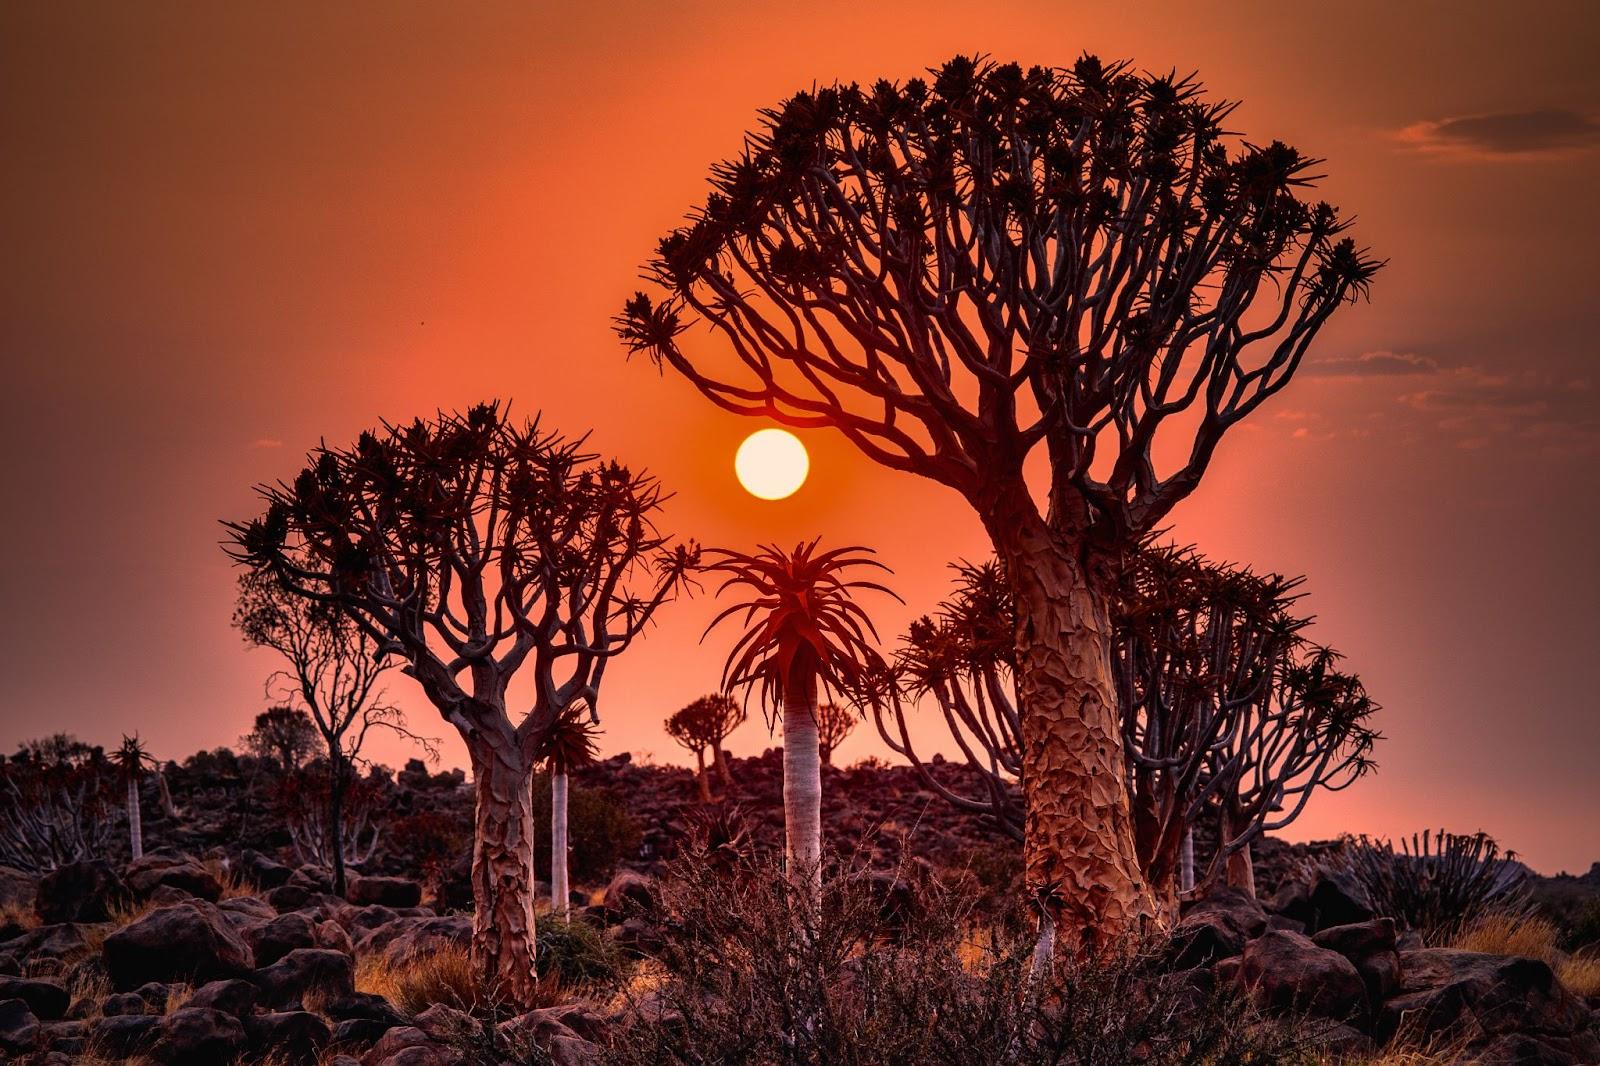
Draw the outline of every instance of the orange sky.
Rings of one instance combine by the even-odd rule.
[[[735,150],[756,109],[814,81],[910,76],[958,51],[1064,64],[1086,49],[1153,68],[1198,69],[1217,93],[1244,101],[1232,126],[1256,139],[1281,138],[1328,160],[1325,195],[1358,216],[1360,237],[1392,260],[1369,305],[1347,310],[1322,337],[1314,366],[1226,442],[1200,493],[1176,513],[1177,533],[1214,556],[1307,575],[1317,638],[1341,648],[1385,707],[1378,776],[1310,807],[1291,835],[1485,828],[1546,871],[1600,860],[1600,722],[1588,673],[1599,638],[1596,565],[1595,258],[1600,141],[1597,17],[1587,5],[1344,4],[1321,15],[1280,4],[1140,5],[1132,18],[1103,3],[544,4],[339,6],[333,13],[215,5],[8,5],[0,13],[0,358],[4,358],[3,480],[0,747],[58,728],[106,744],[137,728],[163,758],[237,740],[259,708],[269,658],[244,651],[227,624],[233,584],[215,520],[250,513],[252,483],[289,474],[319,436],[342,442],[376,420],[504,397],[663,477],[673,530],[732,547],[818,535],[877,546],[911,607],[880,613],[888,633],[945,591],[945,562],[986,551],[976,522],[953,493],[869,465],[838,439],[812,433],[813,479],[791,500],[761,504],[734,488],[732,451],[755,424],[715,412],[684,383],[625,360],[607,326],[657,237],[702,195],[707,164]],[[607,676],[605,747],[678,761],[660,719],[715,683],[722,647],[698,645],[709,601],[668,609],[659,629]],[[391,687],[425,733],[445,728],[397,676]],[[880,749],[864,728],[841,749],[846,761]],[[769,743],[754,723],[734,738],[741,753]]]

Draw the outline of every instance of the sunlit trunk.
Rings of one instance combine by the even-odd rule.
[[[131,856],[134,861],[140,859],[143,854],[142,825],[142,814],[137,776],[130,776],[127,785],[127,814],[129,826]]]
[[[783,712],[783,792],[785,819],[787,865],[791,878],[798,878],[811,887],[814,895],[821,890],[821,778],[816,711],[817,681],[814,670],[802,662],[793,669],[786,685]]]
[[[1250,843],[1246,843],[1227,856],[1225,878],[1228,885],[1242,890],[1253,898],[1256,894],[1252,849]],[[1222,836],[1218,846],[1226,846],[1228,842],[1237,838],[1244,828],[1233,814],[1229,812],[1225,815],[1222,825]]]
[[[1193,891],[1195,886],[1195,853],[1194,832],[1192,826],[1186,830],[1180,852],[1180,878],[1179,883],[1180,891],[1187,894]]]
[[[1074,952],[1109,945],[1154,917],[1156,907],[1141,872],[1134,840],[1121,726],[1110,662],[1112,640],[1108,580],[1085,565],[1078,548],[1063,544],[1039,518],[1030,501],[1014,500],[985,519],[1009,577],[1015,598],[1018,695],[1023,714],[1025,818],[1025,884],[1031,896],[1052,919],[1054,942]]]
[[[568,774],[564,768],[552,767],[551,778],[551,894],[552,910],[557,916],[566,917],[570,907],[570,893],[568,859]]]
[[[472,881],[475,905],[471,954],[482,983],[508,1005],[524,1007],[534,1004],[537,982],[535,967],[535,887],[533,875],[534,826],[532,812],[531,771],[513,739],[481,738],[472,748],[476,801]]]

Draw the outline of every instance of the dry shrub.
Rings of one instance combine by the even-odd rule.
[[[1577,995],[1587,998],[1600,997],[1600,955],[1585,951],[1560,959],[1555,966],[1558,977],[1567,988]]]
[[[1049,1063],[1058,1066],[1136,1062],[1149,1066],[1201,1063],[1314,1063],[1316,1033],[1258,1017],[1234,992],[1211,994],[1199,976],[1170,974],[1162,963],[1165,945],[1151,939],[1128,943],[1094,963],[1063,963],[1048,995],[1038,996],[1029,972],[1033,938],[1013,921],[994,926],[976,921],[969,902],[930,878],[914,881],[915,911],[885,907],[885,880],[854,867],[830,872],[819,903],[785,877],[775,861],[747,860],[718,872],[691,851],[661,882],[664,944],[650,967],[651,979],[625,991],[624,1011],[633,1021],[621,1031],[607,1061],[622,1064],[737,1062],[853,1066],[890,1062],[910,1066]]]

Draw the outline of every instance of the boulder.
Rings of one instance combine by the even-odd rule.
[[[141,996],[134,992],[113,993],[102,1002],[100,1008],[102,1016],[141,1015],[149,1013],[149,1006]]]
[[[254,957],[248,945],[213,904],[192,899],[184,903],[155,910],[107,937],[102,950],[104,961],[114,987],[123,991],[134,989],[147,982],[183,980],[193,983],[244,975],[254,968]]]
[[[1237,979],[1260,1005],[1274,1011],[1310,1014],[1338,1021],[1364,1021],[1366,1014],[1366,986],[1354,965],[1340,953],[1318,946],[1303,935],[1285,931],[1271,931],[1245,945]]]
[[[245,940],[251,945],[258,966],[269,966],[296,949],[317,947],[316,926],[309,915],[302,912],[292,912],[277,917],[264,924],[245,929],[243,933]]]
[[[253,896],[242,896],[220,901],[217,905],[231,923],[237,928],[261,924],[278,916],[278,912],[263,899]]]
[[[1183,910],[1184,917],[1199,915],[1214,915],[1246,939],[1254,939],[1267,931],[1269,921],[1267,912],[1256,898],[1238,888],[1230,886],[1219,886],[1212,889],[1205,897],[1187,904]]]
[[[80,1019],[41,1023],[38,1046],[50,1055],[66,1056],[70,1063],[81,1062],[88,1044],[90,1033],[90,1024]],[[49,1062],[49,1056],[42,1061]]]
[[[413,1026],[403,1026],[390,1029],[362,1058],[363,1066],[447,1066],[450,1060],[445,1049],[434,1041],[420,1028]]]
[[[353,939],[358,943],[366,934],[402,916],[395,909],[379,905],[370,905],[355,909],[342,916],[341,920]]]
[[[60,1020],[66,1013],[71,998],[65,987],[51,981],[13,977],[0,977],[0,1000],[21,999],[38,1019],[48,1021]]]
[[[1401,961],[1397,946],[1397,930],[1393,919],[1384,917],[1365,922],[1331,927],[1316,933],[1311,939],[1319,946],[1340,952],[1354,964],[1367,987],[1369,1001],[1374,1008],[1400,988]]]
[[[152,981],[144,984],[134,990],[135,994],[145,1001],[155,1013],[164,1013],[172,991],[167,983]]]
[[[14,908],[24,911],[32,911],[35,906],[39,878],[24,871],[8,866],[0,865],[0,908]]]
[[[320,890],[291,882],[266,892],[263,898],[277,913],[282,914],[314,908],[325,899],[326,894]]]
[[[45,924],[99,922],[108,920],[111,908],[126,903],[130,897],[128,887],[104,860],[91,860],[64,865],[45,875],[39,882],[34,906],[37,917]]]
[[[239,873],[262,890],[269,890],[287,883],[293,872],[290,868],[256,851],[248,849],[242,852],[236,866]]]
[[[1400,993],[1384,1002],[1377,1019],[1376,1036],[1385,1042],[1403,1030],[1409,1039],[1463,1042],[1475,1051],[1497,1046],[1504,1054],[1519,1046],[1533,1051],[1536,1045],[1564,1058],[1536,1057],[1511,1061],[1600,1063],[1600,1037],[1595,1034],[1589,1009],[1560,983],[1547,963],[1535,959],[1438,948],[1403,951]]]
[[[162,1018],[152,1053],[158,1062],[172,1066],[213,1066],[231,1061],[245,1046],[246,1033],[239,1019],[221,1011],[209,1008],[184,1006]]]
[[[354,968],[350,957],[339,951],[316,948],[295,949],[270,966],[258,970],[249,978],[262,992],[262,1004],[275,1008],[303,1007],[306,994],[314,992],[330,999],[354,993]]]
[[[409,879],[397,877],[361,876],[353,879],[348,884],[346,896],[349,902],[357,906],[379,905],[391,907],[413,907],[420,904],[422,893],[421,885]]]
[[[1290,881],[1280,888],[1271,901],[1271,909],[1288,918],[1301,923],[1311,932],[1331,927],[1365,922],[1377,916],[1364,890],[1348,871],[1320,869],[1307,881]]]
[[[187,895],[214,903],[221,899],[222,885],[207,869],[189,856],[148,855],[129,864],[124,871],[124,878],[130,891],[139,899],[151,899],[159,889],[177,890]]]
[[[400,917],[373,930],[358,941],[356,949],[357,956],[381,952],[392,962],[397,963],[410,956],[445,945],[466,947],[470,944],[472,932],[472,919],[465,916],[447,916],[443,917]]]
[[[604,890],[601,906],[611,914],[619,918],[631,913],[654,914],[658,906],[657,887],[653,879],[641,873],[625,870],[617,873]]]
[[[32,1051],[39,1042],[41,1031],[40,1023],[25,1001],[15,998],[0,1000],[0,1050],[20,1054]]]
[[[270,1050],[281,1060],[301,1066],[313,1066],[322,1049],[329,1043],[332,1034],[327,1024],[314,1014],[302,1011],[257,1014],[245,1019],[245,1028],[252,1047]]]
[[[92,1040],[102,1053],[111,1057],[130,1057],[149,1048],[157,1039],[162,1019],[151,1015],[124,1014],[103,1017],[94,1022],[92,1029]]]
[[[252,1014],[259,1000],[259,991],[253,983],[240,977],[207,983],[192,993],[184,1006],[203,1007],[217,1010],[239,1017]]]
[[[7,951],[35,966],[42,960],[51,959],[57,960],[80,955],[90,944],[84,932],[91,926],[68,923],[41,926],[29,931],[7,943]]]
[[[353,992],[349,995],[332,998],[325,1002],[322,1009],[326,1015],[336,1021],[359,1020],[384,1022],[389,1028],[405,1024],[405,1020],[396,1008],[384,996],[370,993]]]
[[[340,923],[333,919],[325,919],[317,924],[315,930],[316,946],[342,951],[343,953],[354,955],[354,946],[350,935]]]

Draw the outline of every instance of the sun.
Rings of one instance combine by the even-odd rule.
[[[737,451],[734,466],[739,482],[752,495],[763,500],[780,500],[792,495],[804,484],[809,472],[809,459],[805,447],[797,437],[784,429],[768,428],[753,433],[742,442]]]

